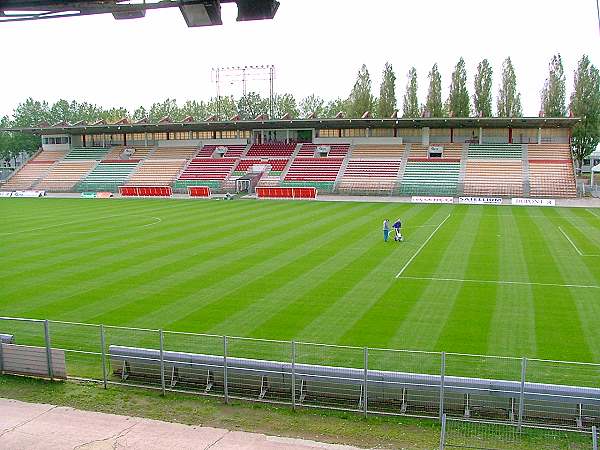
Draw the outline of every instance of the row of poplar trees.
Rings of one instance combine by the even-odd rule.
[[[553,56],[549,64],[549,73],[541,92],[540,116],[549,117],[566,117],[570,115],[582,119],[573,129],[573,152],[581,167],[583,159],[593,151],[600,141],[600,78],[598,69],[591,63],[586,54],[581,58],[575,71],[573,90],[567,108],[566,81],[561,55],[557,54]],[[420,105],[418,97],[418,81],[417,70],[413,67],[408,71],[406,88],[403,98],[401,115],[405,118],[428,117],[490,117],[494,116],[492,91],[493,85],[493,68],[487,59],[483,59],[478,65],[474,78],[473,95],[469,94],[465,61],[461,56],[453,70],[447,100],[442,100],[442,78],[436,63],[428,73],[429,86],[425,102]],[[370,76],[366,64],[362,66],[358,73],[356,82],[348,99],[340,105],[347,117],[359,117],[366,111],[372,112],[374,116],[383,118],[392,116],[397,111],[397,101],[395,91],[396,78],[391,64],[386,63],[383,71],[379,98],[375,98],[372,93]],[[519,117],[523,115],[520,92],[517,87],[517,78],[511,58],[507,57],[503,62],[501,70],[501,79],[496,99],[495,116],[500,117]]]
[[[148,107],[140,106],[131,112],[125,107],[106,108],[85,102],[61,99],[53,104],[29,98],[15,108],[12,117],[0,117],[0,128],[35,126],[43,122],[54,124],[60,122],[74,123],[83,120],[91,123],[101,118],[111,123],[124,117],[134,121],[147,117],[151,123],[166,117],[177,122],[190,115],[199,121],[213,115],[225,120],[237,115],[242,120],[250,120],[269,111],[269,100],[254,91],[240,98],[225,97],[197,101],[191,99],[180,105],[174,98],[156,102]],[[474,76],[473,95],[469,93],[465,60],[460,58],[452,73],[448,99],[442,100],[442,78],[436,63],[428,73],[429,86],[425,102],[421,104],[418,97],[418,77],[415,67],[410,68],[400,114],[404,118],[428,117],[490,117],[494,114],[492,89],[493,85],[493,69],[487,58],[481,61]],[[565,117],[570,114],[583,120],[573,130],[573,154],[580,161],[594,150],[600,140],[600,79],[598,70],[585,55],[580,60],[574,74],[574,88],[567,108],[566,79],[560,54],[551,58],[548,76],[541,92],[541,113],[547,117]],[[385,63],[378,97],[374,96],[372,82],[366,64],[361,67],[349,96],[326,101],[323,97],[313,94],[298,100],[290,93],[276,94],[273,104],[273,118],[288,117],[292,118],[307,117],[310,113],[322,118],[333,118],[341,111],[345,117],[358,118],[368,111],[373,117],[388,118],[397,111],[396,78],[392,65]],[[496,99],[495,115],[501,117],[522,117],[521,100],[514,65],[509,57],[502,63],[500,84]],[[35,136],[0,132],[0,158],[13,158],[22,151],[33,152],[39,145],[39,138]]]

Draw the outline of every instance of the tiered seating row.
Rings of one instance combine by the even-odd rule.
[[[201,149],[196,156],[199,157],[212,157],[217,148],[224,147],[228,150],[224,153],[224,157],[231,158],[236,158],[242,156],[246,146],[244,145],[204,145]]]
[[[463,144],[435,144],[431,143],[430,146],[436,146],[443,147],[442,158],[434,158],[434,160],[443,159],[448,159],[461,160],[462,154]],[[421,160],[429,158],[429,146],[424,146],[417,144],[411,144],[409,156],[409,160],[414,160],[418,159]]]
[[[246,156],[251,157],[290,157],[293,153],[297,144],[273,143],[268,143],[266,144],[253,144],[249,150]]]
[[[151,156],[151,159],[189,159],[193,158],[198,151],[198,147],[158,147]]]
[[[488,161],[476,160],[469,160],[467,163],[464,184],[464,195],[479,195],[523,196],[523,182],[522,161],[492,160]]]
[[[347,181],[353,179],[360,181],[366,178],[376,178],[382,180],[396,181],[400,167],[401,161],[397,160],[388,160],[352,159],[349,162],[343,176],[342,181]]]
[[[271,172],[282,172],[290,159],[284,158],[280,158],[276,159],[271,158],[267,159],[241,159],[235,169],[235,172],[239,172],[243,173],[247,171],[251,166],[256,165],[271,165]]]
[[[296,158],[292,163],[285,177],[285,181],[325,181],[334,182],[338,175],[340,169],[343,162],[343,158]]]
[[[329,149],[328,157],[345,157],[348,153],[350,144],[310,144],[304,143],[298,152],[297,157],[316,157],[315,153],[318,147],[328,147]]]
[[[571,152],[568,144],[528,144],[528,160],[571,160]]]
[[[529,172],[530,196],[535,197],[564,197],[568,198],[576,196],[576,183],[571,160],[543,160],[535,159],[529,161]]]
[[[170,159],[154,160],[144,160],[132,175],[126,185],[143,186],[162,186],[169,185],[174,182],[177,176],[187,160],[179,159],[168,160]]]
[[[106,148],[74,148],[66,155],[65,160],[100,160],[104,159],[109,150]]]
[[[31,160],[33,161],[55,161],[63,159],[69,151],[48,150],[44,150]]]
[[[137,160],[136,162],[101,162],[92,170],[78,186],[77,189],[81,191],[88,191],[101,190],[116,191],[119,185],[122,185],[129,177],[138,164]]]
[[[458,186],[460,171],[460,162],[431,162],[409,161],[406,166],[399,191],[400,195],[455,195],[458,190]]]
[[[94,161],[60,161],[55,165],[40,183],[38,183],[37,188],[50,191],[62,192],[71,190],[97,163]]]
[[[10,190],[29,189],[53,166],[54,162],[48,162],[44,161],[42,162],[30,161],[6,182],[2,187],[2,189]]]
[[[401,164],[401,160],[371,159],[351,159],[348,164],[339,184],[340,191],[356,191],[391,192],[395,185]]]
[[[403,155],[404,149],[404,145],[390,145],[368,144],[363,144],[359,145],[356,145],[352,153],[352,158],[388,158],[386,159],[401,158]]]
[[[238,160],[234,158],[194,158],[182,174],[180,175],[179,180],[224,180],[232,170]]]
[[[121,146],[116,146],[111,148],[107,154],[101,159],[105,160],[107,159],[111,160],[114,160],[121,159],[123,153],[125,149],[125,147]]]
[[[468,150],[468,158],[487,159],[521,159],[523,155],[522,150],[522,144],[470,144]]]

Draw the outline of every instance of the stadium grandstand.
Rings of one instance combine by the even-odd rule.
[[[315,187],[318,192],[357,195],[386,195],[511,196],[569,198],[577,195],[570,145],[571,128],[578,120],[571,118],[549,118],[341,119],[327,119],[236,121],[219,122],[207,121],[175,123],[170,121],[104,124],[61,124],[19,130],[41,136],[41,150],[1,185],[1,190],[38,189],[50,192],[119,191],[120,186],[169,186],[177,192],[186,192],[189,186],[206,186],[217,192],[251,191],[255,186],[282,187]],[[236,181],[252,174],[256,183],[239,185]]]

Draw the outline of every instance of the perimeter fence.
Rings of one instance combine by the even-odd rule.
[[[294,408],[307,407],[332,408],[364,414],[401,415],[455,420],[462,424],[473,422],[492,422],[519,433],[528,426],[575,431],[590,434],[593,426],[600,426],[600,364],[453,353],[367,348],[288,341],[269,340],[57,321],[1,317],[0,322],[0,373],[8,373],[101,382],[106,387],[112,384],[130,385],[167,391],[176,391],[220,397],[227,401],[233,398],[254,401],[287,404]]]

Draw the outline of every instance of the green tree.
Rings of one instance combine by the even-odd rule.
[[[238,105],[233,96],[223,96],[218,99],[216,98],[211,98],[205,103],[201,101],[200,103],[201,107],[203,103],[206,108],[206,113],[199,115],[198,119],[203,121],[206,117],[213,116],[217,116],[221,120],[228,120],[238,114]]]
[[[16,127],[32,127],[44,122],[50,122],[51,118],[49,114],[49,106],[47,102],[43,101],[44,102],[37,101],[31,98],[27,98],[24,102],[17,105],[13,112],[13,125]]]
[[[359,118],[367,111],[373,112],[374,100],[372,93],[372,85],[369,73],[366,65],[364,63],[358,72],[357,77],[348,101],[348,117],[355,118]]]
[[[76,116],[77,110],[77,106],[75,101],[70,103],[66,100],[60,99],[51,106],[49,110],[50,124],[61,122],[73,123],[77,121]]]
[[[11,133],[6,131],[0,131],[0,160],[6,160],[8,161],[11,157]],[[4,116],[0,118],[0,129],[5,128],[11,128],[12,125],[8,116]]]
[[[139,107],[135,109],[133,114],[132,117],[133,120],[137,121],[148,117],[148,113],[145,107],[143,106],[139,106]]]
[[[541,111],[543,111],[545,117],[563,117],[567,115],[566,102],[566,81],[561,56],[562,55],[558,54],[553,56],[549,64],[549,75],[545,82],[544,86],[541,93]]]
[[[431,117],[442,117],[444,114],[444,108],[442,103],[441,82],[441,76],[438,69],[437,62],[432,68],[428,75],[429,83],[429,88],[426,102],[424,107]]]
[[[29,98],[16,107],[13,113],[12,127],[19,128],[34,127],[44,122],[50,123],[52,119],[49,113],[50,108],[47,102],[41,102]],[[23,151],[29,154],[36,152],[41,144],[40,137],[35,135],[14,132],[10,134],[9,144],[11,156],[14,158]]]
[[[461,57],[458,62],[452,75],[448,100],[447,105],[447,110],[452,117],[469,117],[470,113],[470,100],[467,85],[467,77],[465,63],[464,59]]]
[[[92,123],[96,121],[101,117],[102,111],[102,107],[92,104],[85,102],[81,103],[76,103],[75,121],[79,121],[83,120],[89,123]]]
[[[109,124],[117,121],[123,118],[129,118],[130,116],[129,111],[124,107],[113,107],[108,109],[103,109],[100,113],[100,119],[106,120]]]
[[[517,81],[515,71],[510,57],[507,57],[504,61],[502,67],[502,80],[498,95],[497,103],[498,117],[518,117],[523,116],[521,104],[520,94],[517,90]]]
[[[377,104],[377,115],[381,118],[388,118],[392,116],[396,110],[397,99],[396,101],[395,87],[396,77],[391,64],[386,62],[383,72],[379,98]]]
[[[170,99],[168,98],[162,102],[157,102],[153,103],[149,110],[148,114],[150,122],[157,122],[165,117],[169,117],[171,120],[176,121],[180,120],[184,118],[184,116],[179,108],[175,99]]]
[[[406,87],[406,91],[403,98],[403,118],[416,118],[420,116],[419,106],[418,99],[418,81],[416,68],[412,67],[409,71],[407,76],[408,80]]]
[[[574,89],[571,96],[570,103],[570,108],[572,115],[582,120],[574,127],[572,135],[572,149],[574,157],[577,161],[580,169],[584,158],[588,156],[598,145],[600,141],[600,77],[598,69],[591,63],[587,55],[584,55],[579,62],[574,77]]]
[[[237,107],[238,113],[242,120],[252,120],[261,114],[265,114],[269,112],[269,99],[263,99],[257,92],[250,92],[238,99]]]
[[[299,108],[300,117],[305,118],[309,116],[310,114],[315,113],[316,117],[323,117],[325,110],[325,103],[324,99],[314,94],[310,94],[312,95],[305,97],[300,101]]]
[[[334,118],[339,112],[343,113],[346,118],[349,114],[349,101],[339,98],[337,98],[328,102],[324,110],[324,118]]]
[[[298,118],[299,112],[296,100],[292,94],[287,93],[285,94],[277,94],[274,98],[273,119],[277,119],[282,117],[288,113],[292,118]]]
[[[483,59],[477,66],[477,72],[475,76],[474,84],[473,107],[475,116],[488,117],[492,117],[492,95],[493,73],[492,67],[487,59]]]

